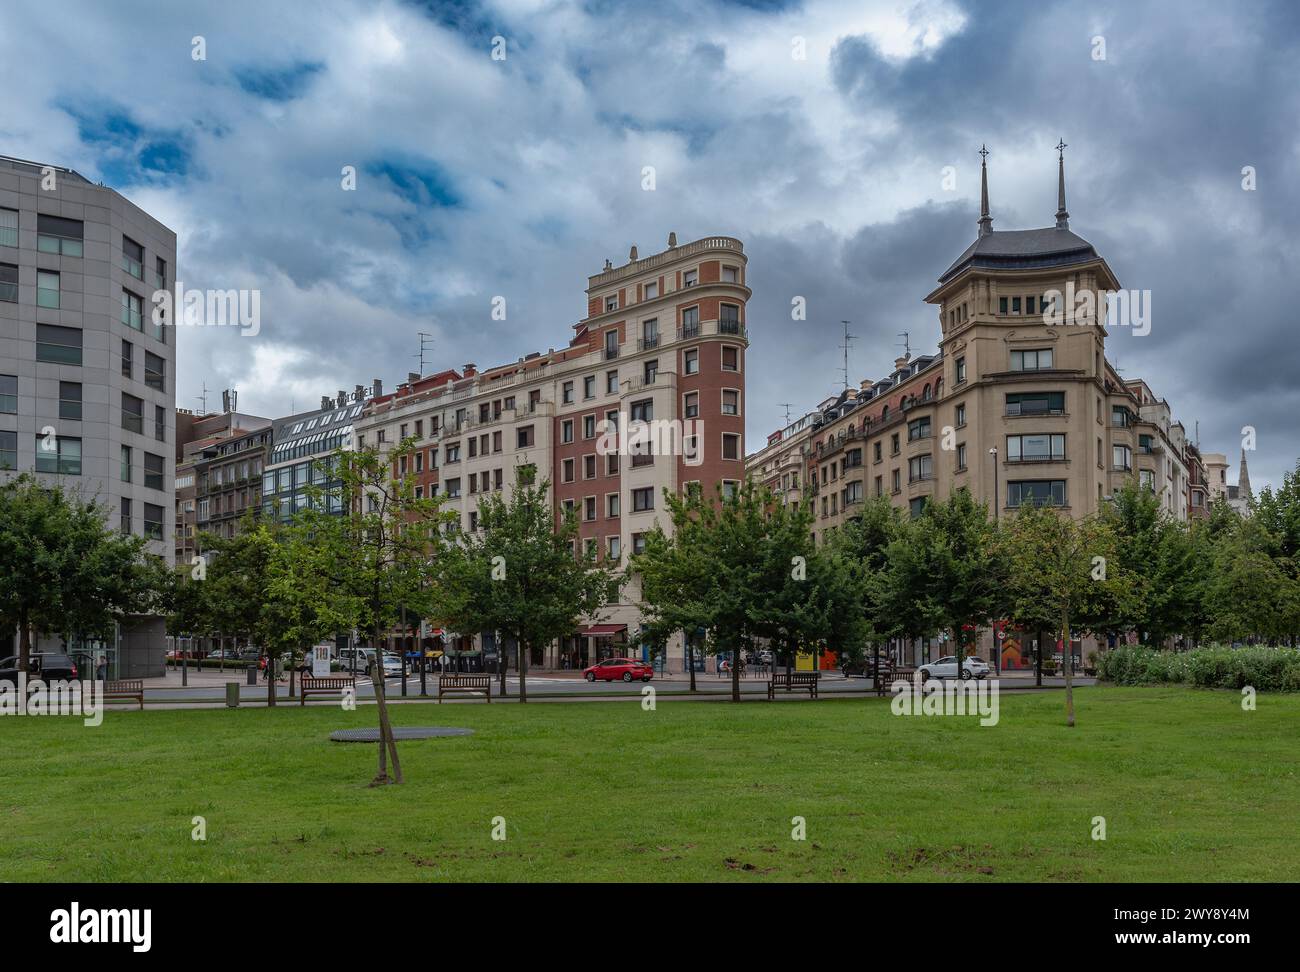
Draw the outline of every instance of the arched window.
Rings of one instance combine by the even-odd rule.
[[[881,422],[887,421],[889,414],[889,409],[888,405],[885,405],[882,411],[881,416]]]
[[[935,384],[934,395],[936,399],[941,397],[942,383],[942,378],[936,380]]]
[[[927,383],[924,387],[922,395],[922,400],[926,401],[930,400],[931,396],[931,386]]]

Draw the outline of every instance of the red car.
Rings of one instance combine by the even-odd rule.
[[[626,658],[611,658],[586,668],[583,673],[588,682],[599,680],[609,681],[620,679],[625,682],[631,682],[636,679],[649,682],[653,675],[653,668],[647,663]]]

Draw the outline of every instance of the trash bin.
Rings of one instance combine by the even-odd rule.
[[[256,664],[251,664],[247,670],[247,684],[250,686],[256,686],[258,673],[258,668]]]
[[[236,708],[240,706],[240,686],[238,682],[226,682],[226,703],[227,707]]]

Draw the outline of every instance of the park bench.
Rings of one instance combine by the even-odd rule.
[[[782,688],[787,692],[807,689],[812,699],[818,698],[818,687],[820,672],[773,672],[767,687],[767,694],[768,700],[774,700],[776,688]]]
[[[143,681],[139,679],[120,679],[105,681],[103,696],[105,700],[114,699],[133,699],[137,701],[142,711],[144,707]]]
[[[300,681],[300,705],[304,705],[308,694],[327,695],[341,694],[350,688],[355,693],[356,677],[351,675],[314,676],[303,672]]]
[[[490,704],[491,696],[491,674],[444,673],[438,679],[438,699],[441,704],[443,695],[452,694],[474,694],[480,692],[484,693],[486,701]]]
[[[911,666],[896,666],[882,663],[876,683],[876,690],[878,695],[882,696],[888,693],[892,684],[896,681],[901,680],[910,682],[915,674],[916,668]]]

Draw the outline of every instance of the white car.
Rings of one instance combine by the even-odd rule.
[[[918,670],[923,682],[933,677],[944,679],[956,678],[957,672],[957,660],[955,656],[945,656],[934,662],[920,666]],[[986,677],[990,671],[988,664],[979,658],[971,656],[964,659],[961,676],[964,679],[981,679]]]
[[[399,677],[403,674],[404,668],[404,664],[401,658],[397,654],[385,653],[383,657],[384,676],[387,678]]]

